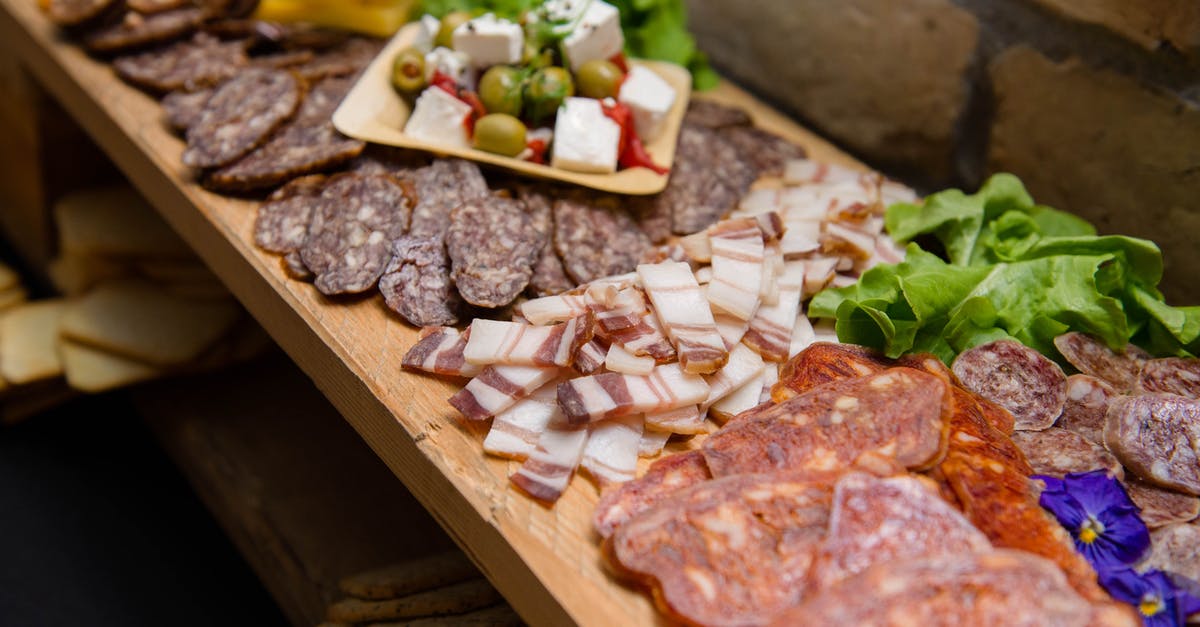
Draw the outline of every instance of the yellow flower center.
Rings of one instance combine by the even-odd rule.
[[[1091,516],[1083,522],[1080,529],[1079,536],[1080,541],[1086,544],[1091,544],[1101,536],[1105,530],[1103,523]]]
[[[1151,617],[1156,615],[1164,610],[1164,605],[1161,598],[1150,594],[1146,594],[1138,605],[1139,612],[1144,616]]]

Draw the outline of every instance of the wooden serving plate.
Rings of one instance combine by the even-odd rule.
[[[367,68],[336,111],[332,119],[335,127],[344,134],[364,141],[431,152],[468,159],[497,166],[530,176],[567,182],[603,191],[633,195],[655,194],[665,188],[670,175],[660,175],[646,168],[630,168],[611,174],[594,174],[574,172],[474,149],[466,149],[423,141],[404,134],[403,128],[411,113],[411,107],[391,86],[391,64],[395,54],[412,44],[418,32],[419,24],[410,24],[398,32]],[[686,68],[666,62],[635,60],[629,63],[654,71],[676,90],[677,99],[665,122],[664,130],[657,139],[645,146],[656,164],[669,168],[673,162],[677,140],[691,89],[691,76]]]

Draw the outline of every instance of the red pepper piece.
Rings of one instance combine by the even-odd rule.
[[[631,111],[624,105],[620,103],[608,104],[602,101],[602,109],[607,116],[618,124],[621,130],[621,134],[618,146],[618,162],[622,168],[645,167],[661,175],[667,174],[669,170],[654,163],[647,152],[634,127]]]
[[[431,81],[431,85],[440,88],[453,96],[458,97],[458,86],[456,81],[451,77],[439,71],[435,71]]]
[[[535,139],[527,142],[527,148],[532,152],[525,160],[537,164],[546,164],[545,154],[548,147],[546,141],[539,139]]]
[[[629,68],[627,60],[623,52],[620,52],[613,56],[608,60],[618,67],[622,72],[626,74],[629,72]]]

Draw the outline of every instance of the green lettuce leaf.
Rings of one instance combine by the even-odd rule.
[[[1036,204],[1016,177],[1002,173],[989,179],[978,193],[969,195],[954,189],[931,195],[924,204],[895,204],[887,210],[886,227],[899,242],[932,236],[942,247],[949,261],[909,243],[904,263],[879,265],[865,272],[854,285],[822,291],[811,300],[808,312],[815,318],[834,318],[839,339],[876,347],[893,358],[909,352],[931,352],[948,363],[961,351],[995,339],[1013,338],[1057,360],[1052,338],[1067,331],[1081,331],[1096,336],[1116,350],[1133,341],[1159,355],[1189,355],[1200,351],[1200,307],[1170,307],[1156,288],[1163,271],[1161,251],[1150,241],[1124,236],[1097,236],[1093,225],[1071,214]]]

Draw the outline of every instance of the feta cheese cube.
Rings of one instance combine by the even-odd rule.
[[[489,13],[463,23],[453,33],[454,50],[467,54],[473,67],[482,68],[500,64],[515,64],[521,60],[524,47],[524,32],[519,24],[503,19],[498,18],[493,14]]]
[[[432,50],[434,41],[440,28],[440,20],[429,14],[425,14],[419,20],[416,34],[413,41],[413,47],[423,53],[428,53]]]
[[[562,40],[562,49],[574,73],[586,62],[595,59],[608,59],[623,51],[624,39],[620,24],[619,9],[601,0],[594,0],[589,3],[576,23],[573,31]],[[583,0],[572,0],[577,3]]]
[[[436,71],[453,79],[461,86],[468,89],[474,89],[476,78],[476,70],[470,66],[468,57],[465,53],[457,52],[445,47],[438,47],[425,55],[426,83],[431,82]]]
[[[554,133],[553,155],[550,163],[553,167],[580,172],[593,173],[611,173],[616,171],[620,136],[620,126],[604,114],[600,102],[594,99],[573,97],[566,100],[558,112]]]
[[[413,111],[404,128],[404,132],[414,138],[427,142],[461,148],[468,148],[472,145],[464,122],[466,117],[473,112],[470,106],[438,87],[429,87],[423,91],[416,101]]]
[[[666,81],[653,71],[641,66],[634,66],[630,70],[621,86],[617,99],[629,108],[632,114],[635,128],[640,139],[646,143],[651,142],[661,134],[667,116],[675,102],[676,92]]]

